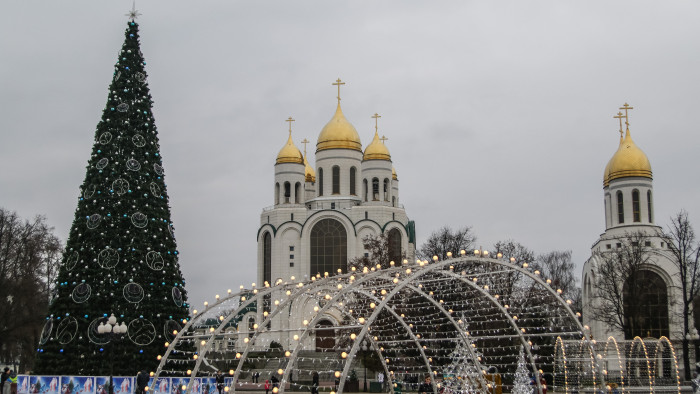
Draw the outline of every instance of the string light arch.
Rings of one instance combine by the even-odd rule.
[[[573,341],[594,355],[594,346],[584,333],[584,328],[562,293],[525,262],[488,257],[486,252],[476,250],[474,257],[462,251],[461,256],[441,261],[400,262],[389,267],[369,267],[335,275],[318,275],[304,282],[292,278],[245,289],[219,297],[200,312],[196,310],[167,346],[154,375],[152,390],[159,376],[182,371],[185,364],[190,378],[205,376],[222,369],[233,379],[227,391],[243,390],[240,379],[254,368],[245,362],[259,360],[251,356],[264,351],[266,363],[261,369],[279,377],[279,394],[290,388],[308,388],[310,374],[317,368],[304,365],[315,356],[309,356],[317,323],[324,319],[334,323],[335,340],[335,350],[324,353],[321,373],[326,379],[336,377],[340,384],[330,390],[336,394],[346,391],[346,382],[358,365],[357,354],[377,360],[389,385],[404,384],[416,377],[431,376],[434,391],[441,385],[458,385],[463,390],[484,391],[493,384],[487,377],[487,371],[496,371],[507,384],[514,376],[519,348],[523,349],[538,389],[544,389],[540,379],[541,374],[555,371],[556,349],[564,341]],[[229,329],[254,307],[258,317],[251,336]],[[310,316],[292,316],[295,304],[315,304]],[[605,380],[595,359],[591,358],[591,369],[597,384],[604,385]],[[271,338],[289,338],[281,350],[266,347]],[[465,369],[450,370],[449,360],[457,356],[464,360]],[[215,350],[216,341],[236,341],[233,347],[225,346],[223,351]],[[290,324],[301,318],[302,324],[282,328],[278,322],[282,319]],[[185,345],[193,343],[196,350],[187,352]],[[190,379],[186,389],[191,391],[194,379]]]

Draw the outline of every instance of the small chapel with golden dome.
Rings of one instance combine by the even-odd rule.
[[[591,249],[591,257],[584,263],[582,279],[583,321],[593,338],[604,340],[611,336],[619,340],[631,340],[635,337],[667,337],[674,341],[683,337],[680,303],[673,301],[680,299],[678,277],[668,239],[664,237],[662,228],[655,223],[652,169],[648,157],[633,141],[629,127],[628,112],[633,108],[625,104],[615,118],[620,119],[620,136],[618,148],[605,167],[603,175],[603,193],[605,230],[594,243]],[[609,307],[608,318],[601,318],[598,311]],[[625,333],[611,319],[625,322]],[[623,262],[631,260],[637,261],[633,266]],[[626,126],[623,130],[623,118]]]
[[[303,154],[294,142],[291,116],[289,122],[288,138],[275,159],[272,187],[273,205],[263,209],[257,234],[258,248],[258,283],[274,285],[278,280],[309,280],[315,276],[335,275],[348,270],[348,262],[354,258],[366,256],[371,252],[364,249],[363,241],[364,237],[385,234],[393,261],[399,261],[403,258],[415,259],[415,224],[408,218],[399,198],[399,182],[385,138],[379,136],[378,114],[374,114],[374,128],[372,140],[364,149],[358,132],[343,113],[340,103],[340,86],[344,84],[339,78],[334,84],[338,87],[337,107],[329,122],[321,130],[317,139],[313,167],[310,163],[305,144]],[[304,138],[303,144],[310,142]],[[328,319],[335,320],[331,314]]]

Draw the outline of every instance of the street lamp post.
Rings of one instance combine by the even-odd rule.
[[[363,340],[361,348],[363,352],[363,356],[364,374],[364,392],[367,392],[367,375],[366,358],[366,354],[368,349],[367,342]]]
[[[113,368],[114,346],[114,341],[121,339],[123,334],[127,333],[127,327],[125,323],[118,324],[117,319],[112,313],[111,316],[106,319],[106,324],[102,321],[97,328],[97,332],[102,335],[106,335],[109,339],[110,345],[110,367],[109,390],[109,394],[114,394],[113,383]]]

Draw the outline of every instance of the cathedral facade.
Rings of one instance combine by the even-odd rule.
[[[384,138],[379,137],[377,122],[379,115],[374,114],[375,126],[373,139],[364,149],[358,132],[342,113],[339,96],[337,107],[331,119],[321,130],[318,136],[313,167],[309,161],[304,147],[304,153],[294,144],[290,117],[289,136],[276,158],[274,165],[274,178],[270,189],[273,205],[263,209],[257,234],[257,279],[260,286],[271,286],[278,282],[293,281],[309,281],[315,277],[335,275],[348,272],[348,262],[355,258],[368,257],[371,252],[364,249],[363,238],[386,235],[392,260],[415,259],[415,225],[409,219],[399,199],[399,180]],[[302,320],[313,314],[318,302],[312,298],[306,302],[296,302],[285,317],[273,320],[271,329],[283,332],[292,327],[302,327]],[[277,297],[273,294],[264,305],[245,319],[247,323],[241,332],[261,320]],[[330,339],[316,338],[309,341],[305,348],[331,347]],[[343,320],[331,311],[319,326],[335,326]],[[292,332],[273,339],[287,348]],[[317,336],[325,335],[323,330],[318,330]],[[338,80],[335,85],[343,84]]]
[[[651,165],[646,155],[632,139],[627,118],[627,111],[632,108],[625,104],[625,114],[617,113],[620,120],[620,145],[604,169],[603,192],[605,230],[594,243],[591,249],[591,256],[584,265],[582,278],[583,306],[583,323],[588,327],[593,338],[603,342],[611,336],[618,340],[631,340],[636,337],[647,338],[667,337],[672,340],[679,340],[683,337],[682,310],[678,269],[673,262],[672,243],[664,236],[662,228],[655,223],[653,182]],[[600,316],[602,311],[607,311],[606,316],[624,324],[624,329]],[[623,136],[622,118],[627,126]]]

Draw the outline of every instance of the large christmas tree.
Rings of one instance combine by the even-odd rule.
[[[140,49],[138,27],[132,12],[122,48],[119,53],[108,95],[107,103],[95,133],[95,140],[57,280],[56,289],[38,348],[38,357],[35,374],[58,374],[109,375],[111,361],[115,375],[131,375],[142,369],[153,370],[158,363],[157,356],[165,351],[164,343],[170,341],[188,315],[184,280],[179,268],[178,255],[164,178],[164,172],[145,69],[145,62]],[[112,314],[125,325],[126,334],[101,334],[97,328]]]

